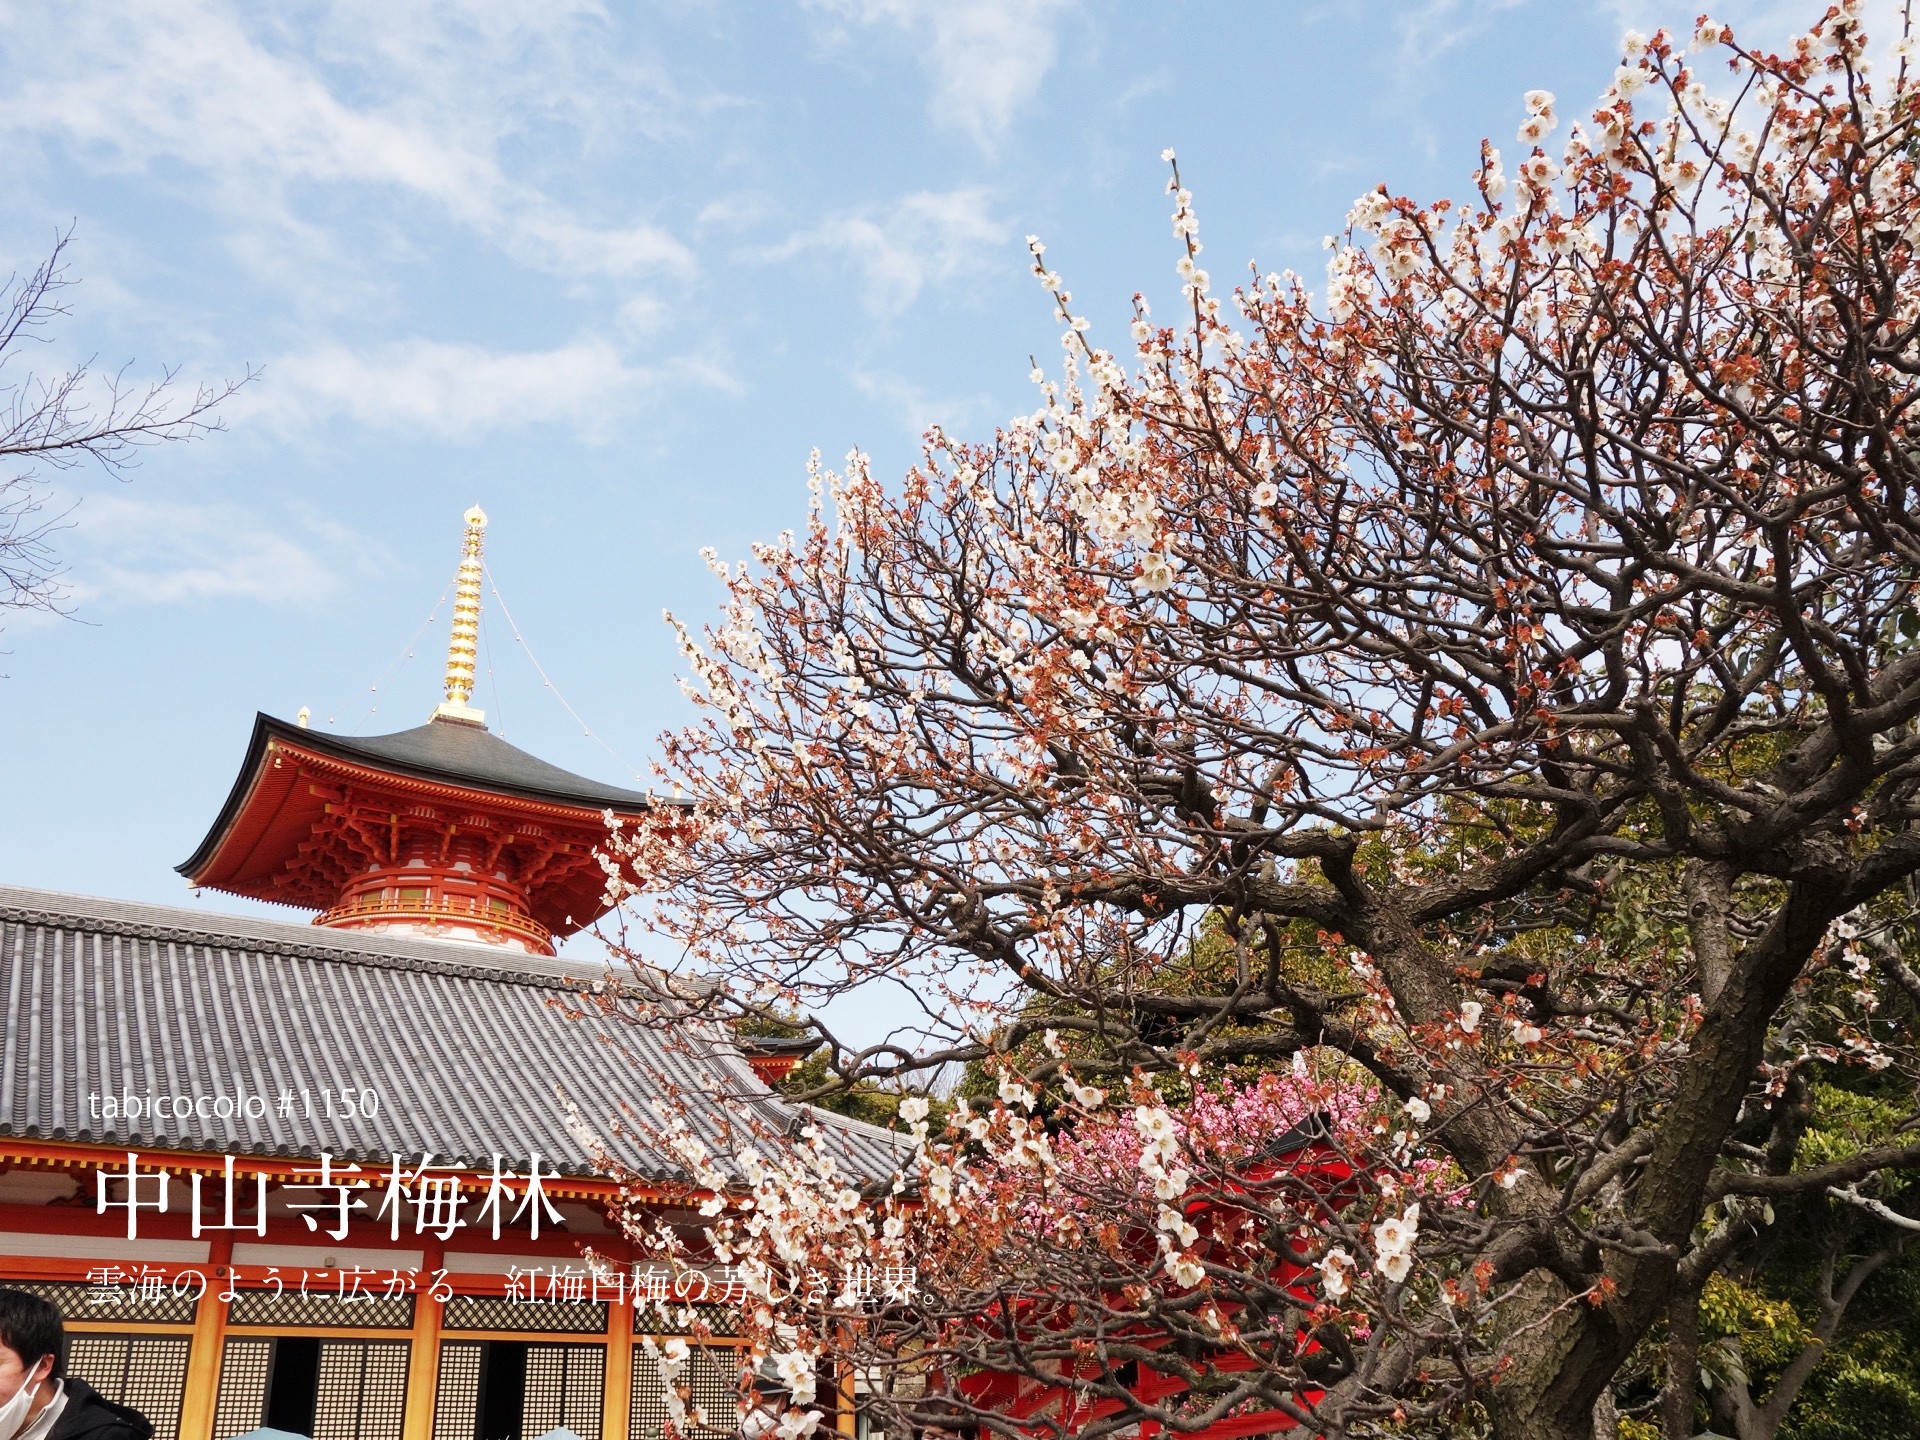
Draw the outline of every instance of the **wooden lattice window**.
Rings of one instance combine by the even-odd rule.
[[[155,1440],[177,1440],[191,1348],[190,1337],[77,1333],[70,1336],[68,1370],[111,1401],[132,1406],[153,1423]]]
[[[733,1436],[739,1424],[739,1350],[731,1347],[693,1346],[685,1374],[687,1410],[694,1436]],[[643,1346],[634,1347],[631,1376],[629,1440],[662,1440],[668,1416],[656,1353]]]
[[[511,1433],[524,1437],[540,1436],[561,1425],[585,1440],[602,1440],[606,1349],[600,1344],[539,1341],[443,1341],[433,1423],[433,1440],[483,1440],[483,1436]]]
[[[561,1425],[587,1440],[601,1440],[605,1376],[606,1350],[605,1345],[532,1342],[527,1347],[521,1436],[540,1436]]]
[[[484,1343],[476,1341],[446,1341],[441,1344],[438,1385],[435,1401],[432,1440],[474,1440],[479,1401]]]
[[[214,1440],[230,1440],[271,1421],[276,1413],[301,1412],[303,1430],[318,1440],[401,1440],[411,1351],[410,1342],[297,1337],[230,1337],[226,1343],[216,1405]]]
[[[608,1323],[608,1305],[603,1302],[574,1301],[514,1300],[503,1297],[457,1295],[446,1302],[441,1328],[448,1330],[478,1330],[535,1333],[605,1334]]]
[[[213,1440],[230,1440],[260,1426],[264,1416],[273,1356],[273,1341],[265,1338],[227,1338],[224,1348],[216,1401]]]
[[[167,1285],[150,1292],[136,1284],[97,1287],[81,1282],[6,1279],[5,1286],[39,1295],[53,1304],[67,1322],[147,1323],[194,1324],[197,1308],[197,1296],[191,1292],[175,1295]]]
[[[377,1328],[410,1329],[413,1323],[414,1296],[376,1294],[343,1300],[333,1293],[303,1294],[298,1291],[239,1290],[229,1307],[227,1324],[269,1326],[276,1328]]]
[[[685,1333],[697,1324],[705,1327],[707,1333],[717,1337],[728,1337],[740,1334],[741,1323],[739,1307],[722,1304],[690,1304],[669,1301],[638,1303],[635,1310],[634,1327],[636,1333],[668,1336]]]
[[[402,1440],[410,1351],[408,1342],[321,1340],[314,1420],[313,1440]]]

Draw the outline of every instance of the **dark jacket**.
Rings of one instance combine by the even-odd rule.
[[[84,1381],[70,1375],[64,1377],[66,1404],[46,1440],[151,1440],[153,1426],[144,1416],[129,1407],[106,1400]]]

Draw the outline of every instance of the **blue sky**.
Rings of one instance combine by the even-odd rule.
[[[150,454],[128,484],[81,472],[55,477],[73,524],[60,538],[75,620],[7,617],[0,645],[0,881],[175,903],[188,899],[171,867],[192,850],[226,794],[257,708],[362,735],[419,724],[436,701],[447,610],[396,667],[452,577],[463,509],[478,500],[492,517],[487,560],[522,635],[594,736],[549,695],[489,595],[478,702],[506,738],[570,769],[621,782],[685,714],[663,608],[698,619],[717,603],[699,548],[734,557],[804,516],[806,456],[866,449],[883,476],[903,470],[929,420],[971,436],[1032,405],[1028,357],[1058,354],[1052,308],[1029,276],[1022,237],[1037,232],[1084,310],[1119,339],[1132,293],[1176,293],[1162,148],[1177,148],[1217,278],[1253,261],[1314,276],[1352,198],[1378,183],[1423,200],[1462,192],[1483,135],[1511,149],[1525,88],[1550,88],[1575,116],[1606,86],[1626,26],[1690,28],[1700,5],[1506,0],[1101,4],[1048,0],[830,0],[793,4],[399,3],[75,3],[0,5],[0,262],[27,271],[71,224],[74,312],[32,362],[180,367],[184,381],[264,371],[229,410],[227,434]],[[1814,17],[1809,4],[1717,6],[1744,38],[1776,37]]]

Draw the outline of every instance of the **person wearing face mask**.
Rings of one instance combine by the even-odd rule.
[[[153,1425],[138,1412],[105,1399],[82,1380],[65,1374],[66,1338],[60,1313],[50,1302],[30,1292],[0,1286],[0,1440],[151,1440]]]

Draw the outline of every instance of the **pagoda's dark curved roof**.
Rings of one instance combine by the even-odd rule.
[[[176,868],[180,874],[192,876],[205,864],[236,815],[271,744],[275,740],[319,754],[402,775],[541,802],[634,814],[667,804],[639,792],[598,782],[564,770],[512,745],[480,726],[438,719],[405,731],[370,737],[347,737],[303,727],[259,712],[241,771],[219,815],[192,857]]]
[[[317,751],[425,778],[516,794],[530,799],[563,801],[619,811],[649,808],[652,802],[642,793],[594,781],[553,765],[514,746],[480,726],[437,719],[408,730],[371,737],[345,737],[293,726],[264,715],[259,719],[300,744]]]

